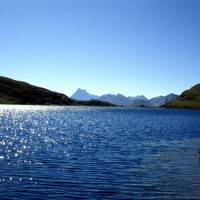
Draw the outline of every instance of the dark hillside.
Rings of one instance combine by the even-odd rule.
[[[94,101],[78,101],[70,98],[63,94],[51,91],[47,89],[39,87],[23,82],[0,76],[0,104],[14,104],[35,105],[72,105],[103,106],[112,106],[114,105],[106,102]]]

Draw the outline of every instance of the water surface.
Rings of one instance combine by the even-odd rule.
[[[200,199],[200,165],[197,153],[200,148],[200,111],[196,110],[135,109],[121,108],[68,107],[22,106],[0,106],[0,199],[116,199]]]

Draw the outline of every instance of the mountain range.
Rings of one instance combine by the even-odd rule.
[[[73,99],[64,94],[59,93],[23,82],[14,80],[9,78],[0,76],[0,104],[13,104],[36,105],[70,105],[101,106],[114,106],[118,105],[134,107],[153,107],[176,108],[196,108],[200,109],[200,84],[195,85],[190,89],[185,91],[180,95],[171,94],[164,96],[159,96],[154,98],[148,99],[144,95],[132,97],[130,96],[127,97],[121,94],[114,95],[112,94],[106,94],[101,96],[93,95],[89,93],[85,90],[79,89],[72,95]]]
[[[139,107],[159,107],[164,105],[175,99],[178,96],[176,95],[171,93],[171,94],[164,96],[160,96],[150,99],[149,99],[142,95],[133,97],[129,96],[127,97],[121,94],[113,95],[115,94],[105,94],[101,96],[91,94],[84,89],[80,89],[80,88],[70,97],[77,100],[89,100],[93,99],[103,101],[112,103],[118,105],[122,106]]]

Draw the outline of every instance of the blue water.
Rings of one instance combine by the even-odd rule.
[[[93,200],[98,199],[154,199],[200,199],[200,165],[198,154],[200,147],[200,111],[194,110],[137,109],[115,108],[71,107],[14,106],[0,106],[0,199],[89,199]]]

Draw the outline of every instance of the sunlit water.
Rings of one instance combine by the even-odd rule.
[[[200,199],[200,165],[198,155],[200,147],[200,111],[196,110],[135,109],[117,108],[66,107],[15,106],[0,106],[0,199],[116,199]]]

